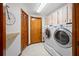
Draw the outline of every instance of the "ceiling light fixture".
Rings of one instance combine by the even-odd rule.
[[[38,13],[42,11],[42,10],[46,5],[48,3],[41,3],[40,6],[37,11]]]

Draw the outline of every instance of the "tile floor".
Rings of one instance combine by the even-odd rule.
[[[44,47],[43,43],[36,43],[38,44],[33,44],[29,46],[26,48],[25,49],[22,53],[21,57],[22,56],[50,56],[50,55],[44,48]]]

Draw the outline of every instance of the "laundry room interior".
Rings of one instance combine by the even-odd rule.
[[[0,41],[1,45],[0,43],[0,53],[1,51],[0,55],[3,56],[79,56],[79,34],[78,36],[79,30],[79,4],[77,3],[0,3],[0,20],[1,18],[0,22],[1,26],[0,27],[1,28],[0,31],[1,32],[0,37],[1,40]]]

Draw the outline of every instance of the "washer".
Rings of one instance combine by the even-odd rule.
[[[50,37],[48,38],[47,36],[47,40],[46,38],[45,43],[49,45],[50,46],[51,44],[51,40],[55,38],[53,36],[54,34],[55,30],[56,31],[57,26],[55,26],[51,25],[53,26],[49,26],[47,27],[49,28],[45,29],[49,31]],[[46,33],[46,32],[45,31],[45,33]]]
[[[50,55],[61,56],[51,46],[52,45],[52,42],[51,42],[53,38],[53,34],[55,30],[57,28],[57,26],[53,26],[53,25],[48,26],[48,28],[47,27],[45,32],[46,34],[45,35],[46,35],[45,43],[44,43],[44,47],[48,53],[49,52]],[[47,35],[49,33],[50,37]],[[47,33],[46,32],[47,32]]]
[[[44,32],[44,40],[46,44],[47,44],[51,43],[49,42],[52,38],[52,32],[51,31],[52,25],[48,25],[50,26],[47,26]]]
[[[50,45],[49,43],[50,47],[52,47],[52,51],[55,50],[59,55],[64,56],[71,56],[72,54],[72,25],[70,24],[66,25],[61,25],[56,28],[54,28],[53,33],[52,40],[50,40]],[[53,56],[53,53],[52,54]]]

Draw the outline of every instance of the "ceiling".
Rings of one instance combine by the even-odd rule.
[[[38,13],[36,12],[40,5],[40,3],[26,3],[25,6],[29,14],[32,15],[45,16],[56,10],[58,8],[62,7],[62,6],[66,4],[64,3],[47,3],[47,4],[40,13]]]

